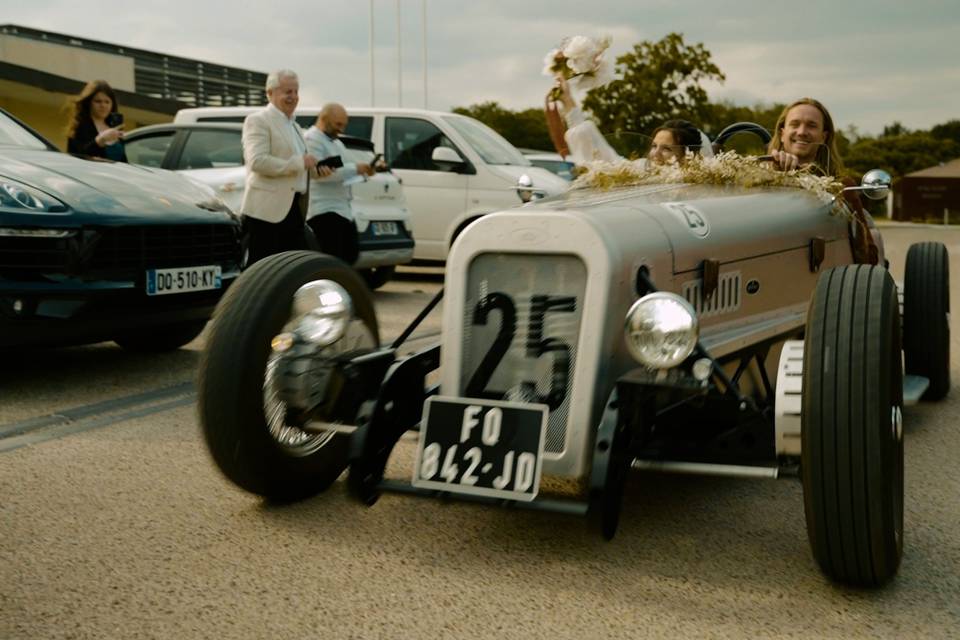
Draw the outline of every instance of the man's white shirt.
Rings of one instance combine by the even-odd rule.
[[[352,196],[351,185],[363,180],[357,171],[356,163],[346,162],[346,147],[340,139],[332,139],[315,125],[307,130],[304,137],[308,152],[320,160],[339,155],[344,161],[343,167],[337,168],[332,175],[314,180],[310,187],[309,209],[307,219],[323,213],[334,212],[349,220],[353,220],[351,204]]]
[[[307,153],[307,149],[302,132],[296,122],[294,117],[290,117],[278,109],[274,104],[270,103],[267,108],[274,110],[275,114],[283,118],[288,124],[287,128],[284,130],[288,138],[288,141],[296,151],[298,156],[302,156]],[[308,186],[309,177],[305,175],[304,182],[298,187],[297,191],[301,193],[306,193]]]

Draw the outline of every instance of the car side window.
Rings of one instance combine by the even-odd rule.
[[[344,134],[368,140],[372,140],[373,116],[350,116]]]
[[[241,131],[209,130],[195,130],[190,132],[175,169],[182,170],[234,167],[243,165]]]
[[[432,154],[435,148],[443,146],[456,150],[455,146],[440,129],[428,121],[417,118],[408,118],[396,117],[386,119],[386,161],[392,168],[434,171],[449,171],[449,168],[439,166],[432,159]]]
[[[162,167],[166,153],[176,134],[176,131],[165,131],[146,135],[125,141],[124,148],[129,163],[153,167]]]

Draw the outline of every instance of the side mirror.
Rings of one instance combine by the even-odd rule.
[[[528,174],[523,174],[518,177],[516,188],[517,193],[523,203],[527,203],[544,197],[546,194],[541,190],[535,190],[533,180]]]
[[[458,152],[450,147],[438,146],[433,149],[431,159],[436,163],[440,165],[445,165],[454,167],[464,165],[465,163],[464,159],[460,156]]]
[[[887,197],[892,181],[890,174],[883,170],[879,169],[874,169],[869,171],[863,176],[862,183],[862,187],[865,195],[870,198],[876,200],[881,200]]]
[[[881,200],[887,197],[892,180],[891,176],[887,172],[880,169],[873,169],[864,174],[862,181],[860,186],[850,187],[843,188],[843,191],[862,191],[869,199]]]

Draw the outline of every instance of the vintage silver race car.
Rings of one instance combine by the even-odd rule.
[[[216,314],[199,376],[199,414],[207,444],[216,463],[230,480],[252,493],[287,502],[325,490],[348,467],[350,492],[369,505],[387,488],[586,515],[608,539],[616,533],[627,474],[635,469],[771,478],[786,475],[802,478],[808,533],[814,556],[826,575],[845,584],[880,585],[895,575],[903,552],[903,405],[921,398],[938,399],[949,391],[948,266],[945,246],[926,242],[910,247],[902,296],[885,267],[853,263],[851,223],[830,204],[802,189],[664,184],[601,190],[584,189],[479,219],[460,234],[448,257],[444,289],[393,345],[381,346],[371,295],[351,270],[331,257],[307,252],[284,253],[253,265],[229,291]],[[400,344],[443,295],[442,337],[437,344],[400,359]],[[386,463],[402,434],[419,430],[419,445],[411,483],[383,480]],[[581,488],[580,495],[559,497],[538,491],[549,476]],[[872,173],[860,189],[868,195],[884,197],[890,180]],[[429,374],[439,368],[439,384],[427,384]]]

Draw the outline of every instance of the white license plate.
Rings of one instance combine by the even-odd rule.
[[[532,501],[538,494],[548,410],[546,405],[493,400],[434,396],[425,403],[417,457],[412,483],[416,487],[520,501]]]
[[[218,289],[222,288],[221,268],[218,264],[206,266],[160,269],[151,269],[146,271],[146,289],[147,295],[162,295],[196,291]]]
[[[372,222],[371,224],[373,232],[373,235],[396,235],[398,232],[398,227],[396,222],[388,221],[390,222]]]

